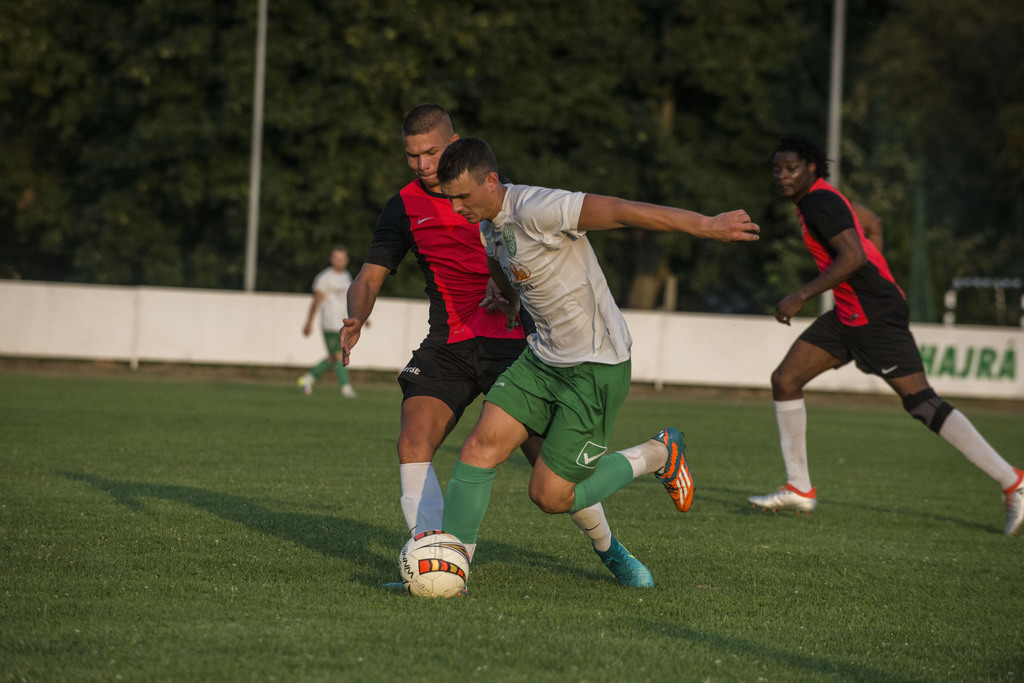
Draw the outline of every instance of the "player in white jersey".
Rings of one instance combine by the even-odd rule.
[[[481,234],[489,257],[499,262],[507,280],[528,288],[530,293],[522,295],[522,303],[536,322],[536,334],[528,336],[528,345],[540,361],[554,367],[569,367],[589,362],[615,365],[629,360],[632,340],[625,321],[611,294],[594,252],[583,231],[575,228],[586,194],[522,185],[507,185],[502,211],[491,220],[480,220]]]
[[[685,459],[681,432],[668,427],[646,443],[605,455],[617,413],[629,391],[631,337],[586,236],[587,231],[632,226],[658,231],[681,232],[720,241],[755,241],[760,228],[741,210],[710,217],[688,211],[611,197],[500,183],[495,156],[485,141],[464,137],[446,148],[438,169],[439,180],[455,211],[474,224],[479,222],[492,274],[505,296],[485,302],[513,317],[521,302],[535,320],[538,331],[528,338],[528,348],[488,391],[481,416],[463,446],[446,493],[443,529],[466,543],[472,554],[489,499],[495,468],[533,433],[546,438],[530,479],[530,499],[548,513],[571,512],[596,503],[643,474],[654,473],[663,483],[681,512],[690,509],[693,487]]]
[[[330,259],[331,265],[316,276],[313,283],[313,297],[303,329],[304,336],[309,336],[312,332],[317,311],[321,310],[321,324],[323,337],[328,353],[327,357],[298,379],[297,383],[308,396],[311,392],[315,381],[333,367],[343,397],[356,398],[356,393],[349,380],[348,369],[342,361],[341,347],[337,332],[343,325],[344,319],[348,317],[347,302],[347,293],[353,279],[347,269],[349,258],[347,248],[337,244],[332,251]]]

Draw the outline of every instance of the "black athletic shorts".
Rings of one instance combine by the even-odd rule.
[[[417,396],[427,396],[436,398],[448,405],[458,421],[464,411],[481,394],[487,392],[500,374],[515,361],[526,347],[525,339],[474,338],[453,344],[427,339],[413,353],[412,358],[399,374],[398,379],[405,399]]]
[[[909,312],[905,301],[902,305],[879,316],[866,325],[854,327],[843,325],[834,309],[822,315],[800,335],[799,339],[824,350],[841,361],[842,366],[853,360],[861,371],[888,379],[901,377],[925,371],[919,349],[909,329]]]

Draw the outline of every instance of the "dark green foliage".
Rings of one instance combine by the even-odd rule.
[[[936,310],[942,311],[941,295],[958,276],[1020,277],[1024,270],[1024,102],[1024,3],[982,4],[967,0],[925,4],[901,0],[862,44],[862,76],[854,85],[846,109],[851,126],[845,145],[850,161],[848,179],[854,191],[886,219],[886,240],[896,278],[910,285],[915,212],[923,209]],[[999,316],[991,289],[974,304],[959,307],[958,322],[1019,324],[1021,291],[1007,292],[1012,312]],[[915,202],[917,191],[923,191],[924,202]]]
[[[335,241],[349,244],[357,269],[383,202],[412,177],[403,160],[399,127],[404,110],[429,100],[449,108],[459,132],[484,137],[495,147],[503,171],[513,180],[678,205],[708,214],[745,207],[766,231],[758,245],[723,245],[625,230],[593,236],[615,293],[623,304],[650,306],[657,302],[631,292],[640,278],[679,277],[678,309],[763,314],[788,292],[792,258],[771,241],[793,230],[792,208],[774,199],[766,161],[779,135],[792,131],[825,142],[832,3],[734,0],[614,0],[429,3],[418,0],[301,0],[270,4],[257,289],[304,292]],[[257,2],[75,0],[61,3],[14,0],[0,8],[0,276],[62,281],[225,288],[242,287],[247,220]],[[851,2],[848,15],[842,187],[882,215],[896,277],[908,283],[914,188],[923,181],[929,198],[929,241],[936,297],[956,275],[1019,275],[1024,261],[1024,185],[1020,32],[1024,13],[1019,4]],[[384,295],[420,296],[423,283],[409,261],[385,285]]]

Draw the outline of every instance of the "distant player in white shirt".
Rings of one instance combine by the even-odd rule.
[[[643,474],[656,474],[682,513],[689,509],[694,489],[685,460],[681,432],[667,427],[646,443],[605,455],[616,417],[630,387],[630,336],[585,232],[631,226],[658,231],[681,232],[725,242],[758,240],[759,227],[741,210],[710,217],[684,210],[596,195],[501,183],[493,151],[483,140],[465,137],[452,143],[443,154],[438,171],[439,180],[455,211],[480,228],[494,279],[505,297],[485,302],[512,317],[521,303],[535,320],[537,331],[528,338],[528,347],[487,393],[481,416],[463,446],[446,492],[443,529],[466,543],[472,555],[488,502],[496,467],[533,433],[546,437],[530,481],[530,498],[547,513],[573,512],[601,500]]]
[[[348,369],[342,361],[341,347],[338,332],[344,325],[344,319],[348,317],[347,304],[347,292],[352,283],[352,277],[347,270],[349,256],[346,247],[337,244],[332,251],[330,261],[331,265],[316,276],[313,283],[313,297],[303,329],[304,336],[309,336],[312,332],[317,311],[322,309],[321,322],[324,341],[329,354],[309,371],[298,379],[298,384],[309,396],[316,380],[333,367],[343,397],[356,398],[357,394],[350,383]]]

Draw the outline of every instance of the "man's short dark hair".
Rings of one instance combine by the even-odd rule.
[[[440,132],[443,137],[447,139],[454,135],[454,129],[449,116],[443,108],[436,104],[424,103],[412,108],[406,115],[403,121],[402,128],[403,138],[413,135],[421,135],[430,133],[436,130]]]
[[[815,164],[817,177],[828,180],[829,174],[827,156],[818,145],[806,139],[792,135],[787,135],[781,139],[772,156],[780,152],[795,152],[800,159],[806,162]]]
[[[498,173],[498,168],[496,158],[490,146],[481,139],[473,137],[465,137],[455,141],[446,148],[440,159],[437,171],[437,177],[440,183],[445,184],[453,181],[467,171],[477,182],[481,182],[491,173]]]

